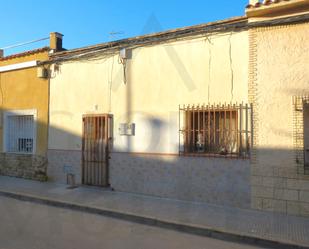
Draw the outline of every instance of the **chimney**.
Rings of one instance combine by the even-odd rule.
[[[4,50],[0,49],[0,58],[3,58],[4,56]]]
[[[51,34],[50,32],[50,49],[54,50],[55,51],[59,51],[63,50],[62,45],[62,41],[63,35],[60,33],[56,32],[52,32]]]

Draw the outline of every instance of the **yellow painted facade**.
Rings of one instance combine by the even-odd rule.
[[[45,156],[47,148],[48,124],[48,117],[49,79],[42,79],[37,77],[37,67],[32,67],[30,68],[21,69],[5,72],[1,72],[0,75],[1,99],[0,103],[1,105],[1,116],[3,119],[3,112],[11,110],[26,110],[33,109],[37,110],[37,119],[36,150],[34,154]],[[20,56],[16,56],[0,59],[0,67],[10,65],[37,60],[40,61],[44,61],[48,59],[48,48],[42,51],[31,53],[26,53]],[[3,151],[3,124],[0,129],[0,151]]]

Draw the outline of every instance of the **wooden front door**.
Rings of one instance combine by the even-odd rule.
[[[108,170],[109,162],[109,154],[110,128],[112,119],[112,115],[105,114],[103,115],[83,115],[83,126],[82,149],[82,183],[86,185],[90,185],[106,187],[109,185],[109,174]]]

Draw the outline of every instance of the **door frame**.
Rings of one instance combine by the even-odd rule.
[[[82,156],[81,160],[82,162],[81,169],[82,177],[81,175],[82,184],[98,186],[104,187],[108,187],[110,186],[109,179],[109,167],[110,151],[112,147],[113,127],[113,115],[111,114],[103,114],[97,113],[99,114],[86,114],[82,115]],[[105,121],[105,125],[103,128],[105,136],[107,136],[102,139],[106,141],[104,143],[103,141],[104,151],[103,155],[104,153],[105,158],[104,158],[102,163],[105,164],[105,175],[103,175],[103,184],[98,185],[96,184],[92,184],[86,183],[85,178],[85,163],[87,163],[84,152],[85,152],[85,125],[84,120],[87,118],[103,118]]]

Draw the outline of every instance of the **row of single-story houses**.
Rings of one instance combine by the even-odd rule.
[[[73,174],[78,184],[108,187],[115,190],[190,201],[205,202],[243,208],[251,208],[304,216],[309,216],[309,79],[308,71],[309,2],[305,0],[275,1],[263,1],[251,0],[247,7],[245,16],[157,33],[70,50],[63,49],[61,33],[50,33],[50,46],[13,55],[0,57],[1,122],[0,127],[0,174],[39,180],[66,182],[68,174]]]

